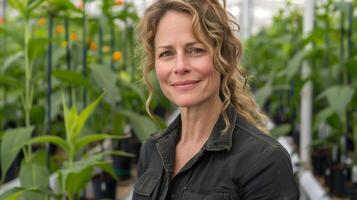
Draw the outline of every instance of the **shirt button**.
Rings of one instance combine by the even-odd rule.
[[[171,199],[174,200],[175,199],[175,195],[173,194],[171,194]]]

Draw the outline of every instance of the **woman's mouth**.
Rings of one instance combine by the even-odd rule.
[[[176,88],[181,90],[185,90],[193,88],[198,82],[201,82],[197,80],[185,80],[183,81],[176,81],[171,84],[171,86],[175,87]]]

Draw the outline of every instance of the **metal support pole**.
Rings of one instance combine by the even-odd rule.
[[[300,144],[300,149],[301,161],[304,167],[311,167],[310,160],[310,150],[311,138],[312,108],[312,102],[313,84],[311,81],[307,81],[302,89],[301,96],[301,121]],[[315,0],[305,0],[305,5],[303,19],[303,32],[305,36],[312,31],[314,26],[314,10]],[[311,73],[311,67],[307,61],[304,61],[302,68],[302,79],[305,79],[309,77]],[[306,48],[308,49],[313,47],[309,44]]]
[[[72,69],[71,65],[72,61],[70,45],[69,28],[69,19],[67,15],[64,19],[65,38],[66,44],[66,62],[67,70],[71,71],[70,70]],[[67,90],[68,92],[68,103],[69,107],[72,107],[72,88],[70,85]]]
[[[48,40],[49,40],[48,44],[48,48],[47,71],[47,81],[46,106],[46,125],[45,123],[46,130],[46,134],[50,134],[51,132],[51,115],[52,97],[51,99],[52,93],[52,48],[53,28],[53,24],[54,18],[52,14],[49,14],[48,34]],[[50,165],[50,154],[51,154],[50,150],[50,146],[48,143],[46,146],[46,150],[47,154],[46,155],[47,167],[51,166]]]
[[[86,9],[86,2],[87,1],[83,0],[83,13],[82,11],[83,17],[83,23],[82,21],[83,31],[82,52],[82,65],[83,63],[82,69],[82,73],[84,77],[87,77],[87,44],[88,46],[87,39],[87,26]],[[87,103],[87,90],[88,89],[84,88],[83,95],[83,108],[85,108]]]
[[[241,12],[242,18],[241,16],[242,22],[242,37],[243,39],[247,39],[251,34],[251,29],[253,22],[253,6],[254,0],[243,0],[242,3],[242,8]]]

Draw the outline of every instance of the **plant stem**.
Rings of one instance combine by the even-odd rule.
[[[25,116],[25,126],[28,127],[30,126],[30,114],[31,110],[33,93],[31,85],[31,74],[32,68],[30,64],[29,54],[29,50],[30,30],[30,26],[29,19],[25,19],[24,32],[24,46],[25,66],[25,95],[23,104],[24,108]],[[26,150],[24,148],[24,153],[26,161],[30,161],[32,154],[31,145],[27,145],[27,153],[29,154],[25,154]]]
[[[31,108],[30,103],[31,105],[30,98],[31,87],[30,84],[31,79],[30,74],[30,68],[28,51],[29,41],[30,36],[29,25],[29,20],[26,19],[25,22],[25,32],[24,44],[25,68],[25,100],[24,104],[25,116],[25,123],[26,127],[30,126],[30,110]]]

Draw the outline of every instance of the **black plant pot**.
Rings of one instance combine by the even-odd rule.
[[[349,198],[352,200],[357,200],[357,185],[355,184],[349,187]]]
[[[117,157],[113,157],[113,167],[116,174],[120,180],[126,180],[130,178],[131,178],[131,158],[129,157],[119,156],[115,156]],[[117,150],[121,150],[127,152],[131,152],[130,139],[130,138],[127,139],[119,140],[116,148]]]
[[[313,168],[313,173],[318,176],[323,176],[325,173],[327,166],[328,168],[329,162],[329,150],[327,149],[316,149],[311,153],[311,157]]]
[[[109,175],[105,173],[101,173],[103,174],[96,175],[92,180],[93,189],[94,193],[94,199],[115,199],[116,189],[116,180]]]
[[[331,165],[333,166],[329,167],[330,170],[329,187],[331,194],[340,197],[347,197],[347,190],[346,186],[347,174],[347,168],[342,166],[343,165]]]

